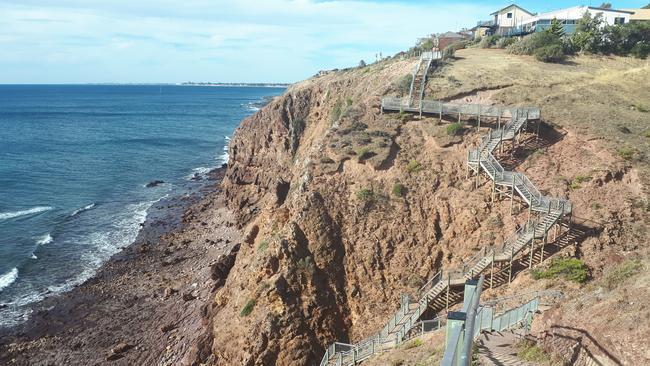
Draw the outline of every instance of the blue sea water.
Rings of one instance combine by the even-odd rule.
[[[75,85],[0,85],[0,304],[6,304],[0,311],[0,326],[12,325],[25,319],[27,305],[52,294],[67,290],[89,278],[110,257],[135,239],[150,206],[163,197],[180,194],[184,182],[195,173],[203,173],[222,164],[228,139],[243,118],[253,113],[264,99],[281,93],[284,89],[274,88],[162,86]],[[153,188],[144,187],[151,180],[161,180],[166,183]]]

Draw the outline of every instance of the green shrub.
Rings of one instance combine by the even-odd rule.
[[[450,59],[454,57],[456,49],[452,46],[454,45],[448,45],[443,51],[442,58],[445,59]]]
[[[424,344],[422,340],[418,338],[415,339],[407,343],[404,347],[404,349],[410,349],[422,346]]]
[[[315,265],[311,256],[307,256],[297,261],[296,266],[300,271],[309,272],[307,273],[313,274],[315,270]]]
[[[350,106],[354,103],[353,102],[352,98],[348,97],[346,99],[346,106]]]
[[[395,183],[392,188],[392,193],[397,197],[403,197],[405,194],[405,187],[400,183]]]
[[[537,49],[552,45],[561,45],[561,40],[554,35],[548,32],[539,32],[526,36],[521,40],[514,43],[507,48],[510,53],[522,55],[533,55]]]
[[[635,104],[631,106],[637,111],[642,113],[646,113],[650,111],[645,105],[641,104]]]
[[[356,193],[357,198],[365,202],[373,201],[375,199],[375,195],[373,191],[369,189],[365,188],[363,188]]]
[[[335,122],[339,120],[343,112],[343,105],[342,100],[338,99],[335,104],[332,110],[331,114],[331,118],[332,122]]]
[[[526,340],[519,344],[518,345],[518,349],[517,356],[521,359],[525,361],[532,362],[539,364],[550,364],[551,360],[550,356],[539,347],[536,343]]]
[[[409,173],[416,173],[422,170],[422,167],[420,163],[416,160],[411,160],[408,164],[406,168]]]
[[[247,316],[251,314],[256,304],[256,301],[253,299],[249,299],[245,305],[242,309],[240,313],[240,316],[243,317]]]
[[[630,53],[633,56],[640,59],[646,59],[650,53],[650,44],[646,43],[639,43],[637,44],[631,48]]]
[[[362,131],[367,129],[368,127],[368,125],[362,122],[358,121],[355,121],[351,124],[350,129],[353,131]]]
[[[490,48],[491,46],[489,37],[484,37],[479,43],[479,47],[485,49]]]
[[[581,260],[574,258],[566,258],[564,259],[556,259],[552,260],[549,266],[546,270],[536,270],[532,271],[532,277],[537,280],[547,278],[551,279],[559,277],[565,278],[565,279],[579,283],[583,283],[587,281],[589,276],[588,267]]]
[[[413,77],[412,74],[409,74],[405,75],[396,82],[395,87],[398,92],[402,95],[405,95],[409,93]]]
[[[320,162],[323,164],[331,164],[335,162],[334,160],[329,157],[325,156],[320,158]]]
[[[628,147],[622,147],[618,149],[617,152],[619,155],[619,156],[625,160],[631,160],[633,157],[635,153],[635,149]]]
[[[260,242],[257,249],[258,252],[264,252],[268,248],[268,244],[269,244],[267,240],[264,240]]]
[[[611,290],[622,283],[627,279],[640,272],[645,268],[639,259],[629,259],[624,262],[619,266],[610,272],[606,274],[603,280],[603,284],[607,289]]]
[[[456,122],[448,125],[447,124],[446,131],[447,135],[454,136],[458,134],[462,129],[462,125],[460,123]]]
[[[495,46],[500,49],[504,49],[516,42],[516,39],[514,38],[509,37],[505,37],[497,40]]]
[[[358,161],[364,161],[376,155],[371,149],[367,148],[361,148],[357,153],[358,158],[357,156]]]
[[[587,176],[579,175],[575,177],[573,181],[578,183],[579,184],[590,181],[593,179],[591,176]]]
[[[300,118],[296,118],[291,121],[292,127],[293,130],[295,135],[299,136],[300,135],[304,132],[305,127],[305,123],[304,119]]]
[[[566,55],[563,48],[561,44],[553,44],[536,49],[534,53],[535,58],[539,61],[550,63],[558,63],[562,62],[566,60]]]

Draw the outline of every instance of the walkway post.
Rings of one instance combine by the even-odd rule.
[[[446,295],[446,310],[448,313],[449,309],[449,300],[450,282],[450,276],[448,273],[448,281]]]
[[[534,246],[536,231],[536,226],[537,226],[534,222],[533,225],[533,233],[531,241],[530,253],[529,262],[529,269],[533,268],[532,267],[532,263],[534,251]]]
[[[501,127],[501,122],[502,108],[500,107],[499,106],[497,119],[498,121],[498,129],[502,128]]]
[[[490,287],[492,290],[493,286],[494,267],[494,265],[495,253],[493,248],[492,253],[491,269],[490,280]]]
[[[512,273],[512,265],[514,253],[514,249],[515,248],[511,247],[510,259],[509,266],[509,270],[508,283],[511,283]]]
[[[513,171],[512,180],[512,190],[511,194],[510,211],[510,215],[514,214],[513,213],[513,209],[515,190],[515,175]]]
[[[543,238],[541,250],[541,256],[540,263],[542,263],[544,259],[544,250],[547,239],[547,231],[545,231]]]
[[[440,99],[439,104],[439,119],[441,123],[442,121],[443,105],[443,103]]]
[[[481,106],[479,103],[478,108],[478,121],[477,132],[481,133],[480,132],[481,116]]]
[[[492,181],[493,182],[492,186],[492,190],[491,201],[493,203],[495,199],[496,183],[496,175]]]

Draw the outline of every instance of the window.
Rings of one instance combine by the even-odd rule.
[[[513,13],[507,13],[507,18],[510,19],[513,17]]]
[[[623,17],[615,17],[614,20],[614,24],[618,25],[620,24],[624,24],[625,22],[625,18]]]

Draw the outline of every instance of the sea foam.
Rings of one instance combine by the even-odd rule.
[[[75,216],[80,213],[91,209],[95,207],[95,203],[91,203],[91,204],[85,206],[78,209],[77,209],[71,213],[71,217]]]
[[[5,288],[13,283],[17,279],[18,275],[18,270],[17,268],[13,268],[12,270],[0,276],[0,291],[1,291]]]
[[[42,236],[37,239],[36,244],[40,246],[41,245],[45,245],[50,243],[53,241],[53,237],[49,233]]]
[[[0,220],[4,220],[19,217],[38,213],[48,211],[52,209],[52,207],[48,206],[37,206],[39,207],[30,208],[30,209],[12,212],[8,212],[0,213]]]

